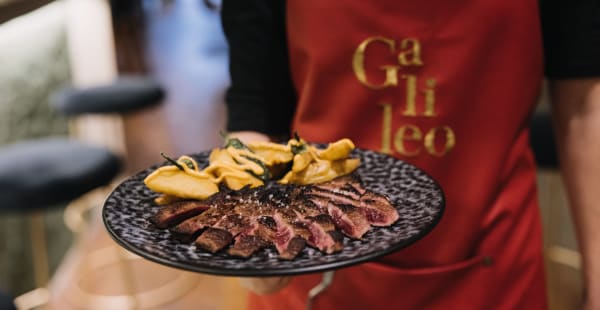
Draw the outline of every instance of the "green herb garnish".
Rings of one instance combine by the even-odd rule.
[[[195,170],[195,167],[192,161],[186,158],[180,160],[188,167],[193,170]]]
[[[253,151],[249,148],[242,142],[237,138],[229,138],[226,143],[225,148],[230,147],[230,146],[236,149],[239,149],[248,150],[248,151],[253,153]]]
[[[307,151],[307,147],[306,143],[302,143],[301,141],[302,141],[297,132],[294,132],[294,139],[299,143],[297,144],[292,143],[291,146],[291,150],[294,155],[295,155],[306,152]]]
[[[180,164],[175,160],[171,158],[162,152],[159,154],[169,162],[174,165],[178,168],[183,171],[185,170],[181,164]]]
[[[263,173],[259,175],[255,174],[254,172],[250,170],[245,170],[248,172],[265,183],[271,179],[271,177],[270,173],[265,164],[265,163],[260,160],[259,159],[248,156],[243,155],[241,156],[255,163],[260,166],[263,170]]]

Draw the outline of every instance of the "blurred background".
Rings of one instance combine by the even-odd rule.
[[[22,308],[77,309],[243,309],[245,294],[235,279],[206,276],[179,271],[148,262],[122,250],[107,235],[99,217],[100,207],[113,186],[124,178],[161,160],[157,155],[162,151],[175,156],[211,148],[221,144],[220,132],[224,127],[224,92],[228,84],[227,48],[220,25],[217,0],[0,0],[0,145],[5,146],[18,142],[34,142],[42,154],[45,149],[37,142],[50,137],[71,138],[109,151],[98,164],[110,165],[110,157],[120,160],[108,182],[90,183],[91,192],[83,189],[66,203],[57,203],[49,197],[38,198],[36,210],[2,210],[0,217],[0,290]],[[541,164],[539,175],[551,309],[576,309],[581,299],[580,261],[561,182],[556,170],[556,163],[550,160]],[[535,142],[540,161],[551,157],[552,141],[547,119],[547,97],[543,95],[537,115]],[[49,282],[38,275],[40,261],[49,261]],[[48,257],[31,251],[32,245],[45,240]],[[87,182],[89,175],[77,175]],[[126,103],[118,98],[130,98]]]

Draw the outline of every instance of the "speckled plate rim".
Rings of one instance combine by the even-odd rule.
[[[362,151],[378,153],[380,155],[386,156],[411,167],[426,176],[436,187],[440,196],[441,202],[439,207],[439,211],[428,225],[416,234],[400,242],[396,243],[384,250],[376,251],[349,259],[341,261],[336,261],[319,265],[300,267],[296,267],[288,269],[254,269],[250,268],[242,269],[216,268],[212,266],[193,265],[170,260],[148,252],[130,243],[125,239],[120,237],[113,229],[107,220],[106,213],[106,204],[108,200],[118,188],[130,179],[145,173],[150,169],[154,169],[167,163],[154,165],[133,175],[119,184],[108,196],[102,209],[102,217],[104,225],[112,239],[123,248],[147,260],[163,265],[183,270],[206,274],[222,276],[245,277],[258,277],[289,276],[329,271],[352,266],[372,261],[381,257],[405,248],[413,244],[428,234],[435,228],[442,218],[445,212],[446,203],[444,191],[438,182],[423,170],[411,164],[384,154],[368,150],[357,149],[355,151]],[[203,153],[197,153],[188,156],[197,156]]]

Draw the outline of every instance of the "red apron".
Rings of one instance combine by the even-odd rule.
[[[443,219],[430,234],[410,247],[374,262],[336,271],[332,286],[315,300],[313,309],[546,309],[546,300],[534,163],[528,144],[527,124],[537,98],[542,74],[542,59],[537,0],[425,0],[363,1],[288,0],[287,17],[291,70],[300,99],[293,126],[306,140],[326,142],[349,136],[360,147],[388,153],[422,168],[437,180],[445,190],[447,205]],[[320,275],[296,276],[289,286],[273,296],[250,296],[250,309],[304,309],[308,290],[320,282]]]

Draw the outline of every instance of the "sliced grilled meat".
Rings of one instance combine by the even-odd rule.
[[[370,223],[367,217],[366,213],[363,209],[359,200],[356,200],[349,196],[324,189],[313,189],[307,198],[316,204],[328,214],[331,216],[336,227],[340,229],[344,234],[352,238],[359,239],[371,228]]]
[[[234,237],[243,232],[251,229],[251,225],[250,220],[247,216],[243,216],[239,214],[227,214],[211,227],[205,231],[196,239],[195,244],[210,252],[214,253],[226,247],[232,242]]]
[[[389,226],[396,222],[399,218],[398,212],[396,209],[385,196],[375,193],[371,191],[366,191],[361,197],[361,202],[360,207],[364,210],[368,220],[371,225],[376,226]]]
[[[250,228],[246,231],[236,236],[233,244],[228,251],[230,255],[249,258],[252,254],[261,249],[271,245],[276,233],[277,227],[274,219],[269,216],[260,216],[252,219],[251,220]]]
[[[257,235],[247,234],[240,234],[235,238],[235,242],[231,248],[229,249],[227,253],[233,256],[248,258],[256,252],[260,250],[269,246],[271,242]]]
[[[306,240],[299,236],[295,231],[294,225],[290,223],[282,217],[280,213],[275,213],[273,217],[277,225],[277,229],[274,237],[272,241],[276,248],[280,256],[279,257],[283,259],[290,260],[294,259],[303,249],[305,246]]]
[[[224,247],[231,243],[233,241],[233,237],[231,233],[225,229],[209,227],[196,239],[195,243],[200,247],[212,253],[216,253]]]
[[[177,238],[185,242],[192,241],[198,233],[200,233],[202,230],[215,224],[222,218],[232,210],[234,209],[234,205],[226,205],[224,206],[213,206],[201,214],[188,219],[182,222],[176,226],[170,229],[171,233]]]
[[[229,191],[222,191],[214,195],[209,199],[204,201],[205,205],[210,206],[209,208],[199,215],[193,216],[183,221],[176,226],[171,228],[170,231],[176,236],[180,237],[187,235],[195,235],[203,229],[213,225],[225,215],[231,212],[238,203],[241,196],[250,196],[244,189],[237,192]]]
[[[351,238],[360,239],[365,233],[369,231],[371,226],[364,213],[361,209],[349,204],[340,204],[330,201],[327,207],[328,212],[336,226],[346,235]]]
[[[307,196],[308,199],[319,205],[322,209],[327,210],[327,204],[331,201],[340,204],[352,205],[356,207],[360,207],[360,196],[357,200],[352,197],[342,193],[338,193],[323,189],[319,189],[315,188],[311,190]]]
[[[360,239],[369,231],[371,226],[389,226],[399,219],[398,213],[386,197],[365,189],[356,175],[342,177],[321,184],[307,186],[272,184],[257,188],[247,188],[237,191],[223,191],[202,202],[198,201],[182,201],[163,207],[151,220],[159,228],[170,227],[171,234],[190,241],[194,240],[197,246],[213,253],[220,251],[231,245],[227,251],[231,256],[248,257],[257,251],[269,246],[274,246],[281,259],[293,260],[308,245],[329,254],[341,251],[343,247],[343,234],[351,238]]]
[[[324,188],[333,191],[342,191],[346,194],[353,193],[359,197],[366,191],[359,176],[355,174],[348,175],[342,176],[327,182],[316,185],[316,187]]]
[[[335,229],[334,223],[330,216],[326,214],[317,214],[319,215],[300,218],[297,220],[311,233],[306,240],[311,246],[316,248],[325,253],[330,254],[341,251],[343,248],[343,237],[341,233]]]
[[[150,218],[150,221],[159,228],[163,229],[171,227],[190,217],[197,215],[211,207],[204,202],[196,200],[185,200],[176,202],[163,206],[155,215]]]
[[[231,234],[231,241],[240,234],[251,235],[259,228],[260,224],[257,220],[257,218],[265,215],[271,215],[274,211],[274,207],[267,204],[260,204],[259,201],[251,199],[239,199],[236,201],[242,201],[240,204],[236,205],[232,211],[223,217],[211,227],[218,229],[223,229]],[[208,251],[218,251],[226,247],[229,243],[225,244],[221,244],[217,247],[218,242],[226,240],[220,237],[218,240],[205,240],[208,238],[213,238],[213,234],[204,232],[196,240],[196,244],[204,248],[205,244],[209,245]],[[269,234],[264,234],[264,237],[269,237]]]
[[[343,189],[354,185],[347,184],[340,187],[341,189],[329,190],[327,186],[315,186],[310,189],[309,194],[309,199],[322,207],[327,206],[330,201],[338,205],[345,205],[352,206],[359,209],[370,225],[376,226],[389,226],[399,219],[399,215],[396,209],[385,196],[373,192],[365,189],[358,200],[353,198],[357,192],[347,191]],[[358,219],[358,215],[353,214],[354,221],[361,224],[363,221]],[[357,227],[352,230],[357,232],[363,230]],[[351,208],[341,209],[342,213],[346,210],[354,210]],[[343,232],[350,236],[353,234],[346,231]],[[329,214],[337,218],[338,215]],[[329,208],[327,212],[332,212]],[[342,226],[338,227],[343,230]]]

